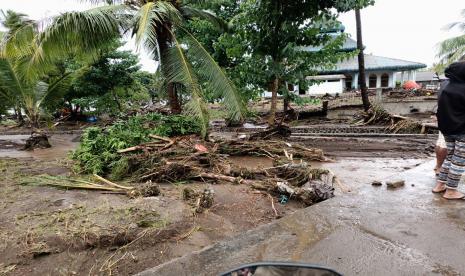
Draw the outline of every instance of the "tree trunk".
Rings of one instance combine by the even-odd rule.
[[[275,78],[273,82],[272,91],[271,90],[272,94],[271,104],[270,115],[268,121],[269,126],[273,126],[275,125],[275,121],[277,105],[277,96],[279,85],[279,78]]]
[[[123,111],[122,106],[115,92],[115,91],[112,90],[111,93],[115,102],[116,102],[118,109],[119,112],[122,112]]]
[[[355,11],[356,17],[357,39],[357,47],[359,51],[358,59],[359,67],[359,76],[358,80],[361,93],[364,110],[367,111],[370,109],[371,105],[369,101],[368,95],[368,91],[366,83],[365,63],[364,56],[364,49],[362,35],[362,27],[360,9],[357,8]]]
[[[178,95],[176,88],[176,84],[174,83],[168,83],[167,87],[168,91],[167,90],[169,104],[170,108],[172,114],[179,114],[183,111],[182,110]]]
[[[169,50],[172,39],[171,34],[167,30],[172,27],[168,25],[164,27],[167,29],[160,29],[157,34],[158,36],[160,56],[161,66],[162,72],[166,77],[165,66],[165,58],[167,55],[167,51]],[[171,82],[167,83],[167,93],[168,103],[172,114],[181,114],[182,110],[181,104],[179,100],[178,94],[176,90],[176,84]]]
[[[289,99],[289,95],[284,95],[283,99],[284,103],[283,104],[283,108],[284,114],[288,114],[287,113],[289,109],[289,103],[290,105]]]
[[[17,106],[16,108],[15,106],[15,110],[14,108],[16,114],[15,114],[19,124],[22,125],[24,124],[24,118],[22,114],[21,107]]]

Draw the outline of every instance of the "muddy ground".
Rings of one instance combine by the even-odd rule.
[[[71,135],[54,135],[51,140],[53,148],[31,152],[17,151],[23,142],[24,136],[0,137],[0,188],[2,192],[0,196],[0,274],[23,275],[129,275],[157,265],[277,219],[273,210],[270,198],[244,185],[196,183],[174,183],[161,185],[162,196],[130,199],[126,196],[92,191],[66,190],[21,183],[28,177],[41,174],[60,175],[70,175],[72,164],[66,159],[67,152],[77,145],[76,137]],[[315,166],[329,168],[337,175],[341,183],[337,188],[337,193],[354,193],[363,185],[370,185],[373,180],[383,179],[387,176],[396,174],[423,163],[432,156],[426,150],[430,145],[418,142],[418,146],[412,146],[412,141],[372,139],[361,141],[357,139],[327,138],[330,140],[308,140],[306,144],[326,149],[333,162],[311,164]],[[196,190],[213,189],[215,193],[213,207],[201,214],[194,213],[192,206],[182,200],[182,189],[188,185]],[[295,202],[280,205],[277,198],[272,198],[280,218],[305,206]],[[236,158],[231,160],[248,167],[268,167],[270,163],[266,158]]]

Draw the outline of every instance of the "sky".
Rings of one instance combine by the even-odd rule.
[[[465,7],[465,0],[443,0],[439,1],[425,0],[377,0],[375,5],[362,10],[363,37],[366,48],[366,53],[424,63],[430,66],[436,61],[437,44],[445,39],[461,33],[457,31],[447,31],[443,28],[449,23],[460,20],[460,13]],[[0,9],[5,10],[10,9],[27,14],[33,19],[38,20],[58,14],[65,11],[82,10],[92,6],[88,3],[78,0],[0,0]],[[353,12],[341,14],[340,19],[346,27],[346,32],[356,39],[355,16]],[[153,72],[156,67],[156,62],[147,57],[141,49],[140,53],[141,63],[144,70]],[[134,45],[127,45],[126,49],[135,49]]]

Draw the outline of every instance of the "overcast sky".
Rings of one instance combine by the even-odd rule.
[[[437,43],[444,39],[459,34],[459,31],[451,32],[443,30],[444,26],[451,22],[460,20],[460,11],[465,8],[465,0],[445,0],[437,1],[415,0],[377,0],[375,6],[367,8],[362,12],[363,35],[366,52],[377,55],[426,63],[429,67],[434,63]],[[65,11],[86,9],[91,5],[78,0],[0,0],[0,9],[5,10],[10,9],[28,14],[31,18],[39,20],[43,18],[52,16]],[[341,15],[340,19],[346,27],[346,31],[355,39],[355,14],[351,12]],[[155,63],[142,54],[142,65],[145,70],[154,71]]]

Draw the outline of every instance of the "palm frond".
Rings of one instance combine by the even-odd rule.
[[[438,56],[441,60],[441,63],[448,64],[463,59],[465,54],[465,35],[460,36],[448,39],[439,44],[439,49]]]
[[[9,59],[4,58],[0,58],[0,89],[6,94],[10,97],[16,98],[23,95],[25,89],[23,86],[23,80],[20,79],[12,63]]]
[[[38,33],[37,24],[35,21],[29,19],[26,15],[10,11],[2,12],[2,17],[0,21],[5,28],[7,28],[7,31],[3,33],[0,43],[0,49],[1,47],[0,55],[6,57],[10,58],[17,57],[21,57],[26,55],[30,55],[31,51],[31,42],[37,33]]]
[[[212,91],[218,92],[223,98],[224,102],[229,114],[229,118],[235,121],[240,121],[244,120],[245,108],[244,102],[235,86],[227,76],[223,70],[215,61],[207,51],[195,37],[190,34],[187,30],[183,29],[184,33],[186,34],[186,38],[189,43],[189,49],[197,59],[195,64],[198,71],[207,81],[206,84],[208,88]]]
[[[228,23],[220,18],[214,13],[210,11],[198,9],[190,6],[181,6],[180,10],[183,16],[189,19],[192,18],[197,18],[206,20],[210,22],[216,27],[221,30],[225,30],[224,31],[228,30]]]
[[[169,22],[175,24],[179,24],[181,21],[181,17],[178,11],[171,3],[163,1],[158,1],[154,2],[148,2],[141,7],[139,9],[133,18],[131,25],[133,29],[133,35],[135,35],[137,48],[143,43],[148,53],[155,56],[158,52],[157,32],[160,28],[164,28],[164,23]]]
[[[209,120],[208,110],[204,101],[203,94],[198,81],[197,77],[194,72],[192,66],[188,61],[181,44],[179,42],[174,34],[172,34],[174,45],[163,54],[162,59],[164,74],[167,82],[172,83],[181,83],[186,89],[191,97],[191,98],[187,105],[187,112],[201,120],[202,132],[202,136],[206,137]]]
[[[42,105],[42,103],[54,103],[60,100],[68,91],[72,84],[71,82],[74,74],[70,72],[68,72],[57,78],[48,83],[48,87],[46,92],[39,100],[39,105]]]

